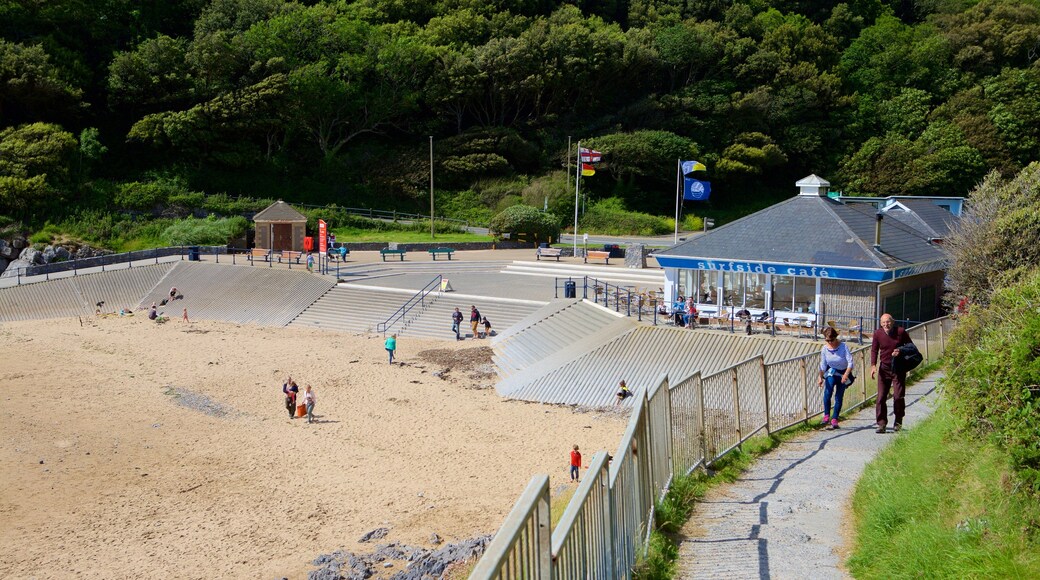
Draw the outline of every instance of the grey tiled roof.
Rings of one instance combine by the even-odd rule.
[[[286,202],[279,200],[255,215],[253,221],[290,222],[305,222],[307,218],[302,214]]]
[[[927,242],[930,236],[894,219],[885,219],[882,223],[881,252],[873,250],[875,227],[875,208],[857,203],[847,205],[827,198],[815,196],[796,196],[666,250],[657,253],[664,256],[691,257],[788,263],[840,267],[887,269],[944,259],[944,254],[940,248]]]
[[[949,211],[927,200],[911,200],[901,199],[898,203],[910,209],[910,213],[897,207],[887,210],[887,214],[934,238],[946,238],[958,218]]]

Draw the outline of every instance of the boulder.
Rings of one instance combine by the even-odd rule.
[[[9,260],[3,257],[0,257],[0,272],[1,272],[6,269],[7,266],[9,262]]]
[[[41,252],[43,260],[43,263],[50,263],[54,261],[55,255],[55,250],[54,246],[49,245]]]
[[[45,263],[43,253],[32,247],[28,247],[23,250],[19,256],[19,261],[25,261],[31,265],[41,265]]]
[[[14,248],[5,240],[0,239],[0,257],[9,259],[13,257],[14,252]]]
[[[17,250],[27,247],[27,243],[26,239],[22,236],[16,236],[12,238],[11,245]]]
[[[69,250],[63,246],[57,246],[54,248],[55,258],[58,261],[67,261],[73,258]]]
[[[33,265],[31,262],[19,259],[17,260],[11,261],[0,275],[0,278],[16,277],[21,270]]]

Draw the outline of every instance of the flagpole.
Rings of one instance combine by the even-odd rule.
[[[577,257],[576,247],[577,243],[578,221],[579,184],[581,173],[581,166],[580,153],[581,149],[579,140],[577,144],[576,161],[575,194],[574,227],[572,239],[573,247],[573,255]]]
[[[677,160],[677,190],[675,216],[675,231],[673,245],[677,244],[678,239],[679,210],[681,187],[681,181],[682,177],[681,166],[681,158]]]

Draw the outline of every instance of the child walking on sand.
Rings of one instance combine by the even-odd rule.
[[[574,445],[570,455],[570,472],[571,482],[579,482],[579,469],[581,465],[581,456],[578,445]]]
[[[385,340],[385,349],[388,353],[389,357],[389,362],[392,366],[396,347],[396,334],[394,334]]]

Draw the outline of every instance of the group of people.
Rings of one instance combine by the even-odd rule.
[[[283,384],[282,390],[285,397],[285,406],[288,411],[290,419],[295,418],[299,414],[297,401],[299,393],[299,388],[297,384],[290,375]],[[316,396],[314,391],[310,385],[306,385],[303,395],[303,403],[308,423],[312,423],[314,419],[313,413],[316,400]]]
[[[893,317],[887,313],[881,316],[879,328],[873,334],[870,348],[871,366],[871,379],[877,379],[877,395],[875,405],[875,433],[882,434],[886,432],[888,420],[888,409],[887,400],[890,394],[893,401],[894,431],[900,431],[905,413],[905,389],[907,370],[899,365],[901,359],[912,355],[916,350],[910,337],[902,327],[897,326]],[[820,358],[818,384],[823,390],[823,416],[821,424],[832,430],[839,428],[839,420],[845,390],[855,381],[853,357],[845,343],[838,338],[838,332],[829,326],[822,331],[825,342]]]
[[[471,305],[470,320],[471,327],[474,338],[484,338],[490,336],[492,326],[490,320],[485,316],[482,317],[475,305]],[[461,325],[463,321],[463,315],[457,306],[452,314],[452,330],[455,334],[457,341],[464,340],[461,333]],[[484,332],[480,333],[477,328],[483,324]]]

